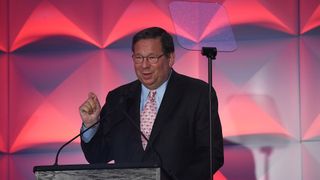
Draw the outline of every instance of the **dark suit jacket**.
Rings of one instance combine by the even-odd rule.
[[[122,86],[110,92],[106,99],[106,103],[102,109],[101,114],[102,121],[97,132],[90,142],[87,143],[81,142],[82,148],[88,162],[93,163],[105,163],[113,159],[117,163],[125,163],[132,162],[136,163],[149,162],[159,162],[159,158],[155,152],[156,150],[161,157],[162,165],[171,176],[175,176],[181,180],[208,180],[210,175],[209,154],[209,145],[208,84],[202,81],[185,76],[172,71],[163,99],[158,111],[146,150],[144,151],[142,147],[139,129],[140,125],[140,106],[141,84],[138,80]],[[214,90],[211,99],[212,97],[212,116],[214,120],[213,127],[213,172],[216,172],[223,164],[223,142],[221,125],[218,113],[218,101]],[[123,111],[127,112],[132,119],[131,120],[124,115]]]

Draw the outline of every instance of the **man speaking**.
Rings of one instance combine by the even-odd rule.
[[[81,147],[89,163],[160,163],[165,171],[165,179],[194,180],[208,180],[212,178],[210,174],[210,148],[208,84],[200,80],[185,76],[174,71],[172,67],[175,61],[173,37],[163,29],[158,27],[152,27],[143,30],[134,35],[132,42],[132,58],[137,80],[119,87],[109,92],[106,98],[106,102],[102,108],[97,97],[94,93],[89,93],[88,98],[79,108],[82,121],[82,131],[98,121],[101,121],[81,137]],[[212,94],[213,146],[212,152],[214,161],[212,172],[216,172],[223,164],[224,159],[223,152],[223,141],[221,125],[218,113],[218,104],[215,90]]]

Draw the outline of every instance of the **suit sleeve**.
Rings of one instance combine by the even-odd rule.
[[[106,98],[106,102],[101,110],[100,116],[101,120],[97,131],[89,142],[84,142],[82,138],[81,139],[81,147],[84,154],[86,158],[89,163],[104,163],[110,161],[110,151],[109,153],[110,148],[108,147],[110,143],[109,144],[110,139],[106,136],[105,130],[108,125],[108,123],[107,123],[109,119],[108,114],[109,107],[111,107],[112,97],[111,93],[109,93]]]
[[[204,179],[202,180],[210,179],[210,136],[210,132],[209,128],[210,124],[208,111],[209,107],[208,96],[203,92],[199,101],[197,111],[196,111],[194,131],[195,133],[195,144],[194,155],[191,162],[188,167],[184,172],[183,176],[179,179],[189,180],[196,179]],[[216,94],[213,89],[211,98],[212,102],[212,116],[213,120],[212,129],[212,140],[213,146],[212,150],[213,158],[213,165],[212,170],[214,174],[224,163],[223,142],[222,129],[220,119],[218,113],[218,103]]]

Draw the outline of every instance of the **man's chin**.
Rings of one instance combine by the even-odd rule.
[[[154,83],[151,81],[144,81],[141,83],[149,89],[153,89]]]

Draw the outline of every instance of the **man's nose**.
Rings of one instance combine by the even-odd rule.
[[[147,58],[145,57],[144,56],[142,63],[142,67],[145,68],[150,66],[150,64]]]

